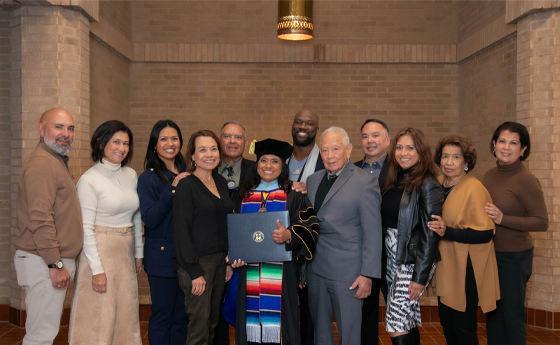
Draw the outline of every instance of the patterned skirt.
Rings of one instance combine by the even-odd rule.
[[[414,264],[402,264],[398,265],[396,261],[398,234],[398,230],[393,228],[388,228],[385,244],[387,255],[387,268],[386,277],[388,285],[388,291],[386,313],[386,328],[387,332],[407,332],[421,324],[420,304],[419,299],[415,300],[410,300],[409,295],[409,287],[411,283],[414,270]],[[435,267],[435,263],[430,274],[430,279],[433,274]]]

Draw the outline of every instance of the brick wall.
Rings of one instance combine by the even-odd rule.
[[[277,1],[261,0],[259,1],[151,1],[135,2],[132,7],[132,36],[134,42],[158,42],[163,43],[178,42],[201,43],[257,43],[276,42],[275,31],[277,16]],[[451,2],[429,1],[346,1],[314,0],[314,22],[316,29],[315,43],[338,43],[353,44],[376,43],[412,43],[437,44],[456,43],[456,18],[455,13],[456,5]]]
[[[0,11],[0,304],[8,304],[10,294],[9,285],[11,260],[10,251],[10,174],[10,149],[11,145],[10,140],[9,100],[10,92],[10,59],[9,12],[5,11]]]
[[[130,119],[138,138],[137,148],[146,147],[148,131],[157,119],[168,117],[178,121],[186,136],[196,130],[206,128],[217,130],[224,121],[234,119],[241,121],[247,126],[249,138],[261,139],[269,136],[291,141],[290,126],[294,113],[305,104],[320,113],[321,129],[336,124],[347,129],[355,145],[353,158],[360,158],[358,128],[366,118],[375,116],[385,119],[394,130],[406,125],[423,128],[433,143],[452,128],[456,129],[458,119],[457,94],[458,69],[455,65],[407,64],[186,64],[137,63],[131,66]],[[140,167],[143,156],[137,155],[133,161],[134,167]]]
[[[129,118],[129,60],[124,57],[96,37],[92,37],[90,41],[91,96],[90,100],[91,104],[91,119],[89,131],[90,136],[98,125],[107,120],[118,119],[126,123]]]
[[[131,35],[131,1],[99,1],[99,12],[100,20],[108,23],[125,36],[130,39]],[[137,0],[132,7],[136,6]]]
[[[462,1],[458,2],[458,34],[459,40],[461,40],[476,33],[482,28],[494,21],[495,19],[500,18],[505,22],[505,8],[506,6],[505,1],[494,0],[492,1]]]
[[[502,122],[508,120],[515,120],[516,102],[516,35],[513,34],[463,61],[459,65],[459,122],[461,126],[461,132],[471,138],[476,145],[478,156],[477,167],[473,173],[481,177],[489,168],[494,166],[494,158],[489,151],[489,141],[494,130]]]
[[[533,273],[528,294],[528,304],[537,309],[552,311],[560,311],[560,302],[558,298],[560,291],[560,231],[559,227],[560,215],[560,190],[558,182],[560,175],[558,163],[560,159],[560,147],[558,143],[558,135],[560,131],[560,61],[559,57],[560,45],[560,10],[531,14],[521,20],[518,25],[517,70],[516,114],[518,120],[528,126],[532,142],[531,155],[527,162],[527,166],[538,177],[543,188],[549,214],[549,227],[547,232],[532,233],[535,245]],[[558,321],[556,314],[553,321]]]

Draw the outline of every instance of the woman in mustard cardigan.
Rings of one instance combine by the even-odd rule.
[[[443,205],[442,217],[435,216],[428,226],[442,237],[439,243],[441,260],[438,264],[435,281],[441,325],[448,345],[477,345],[477,305],[486,313],[495,309],[500,296],[499,284],[493,238],[495,226],[484,210],[485,203],[491,202],[490,194],[478,179],[467,174],[476,165],[476,150],[467,138],[456,135],[443,137],[436,150],[435,161],[440,167],[443,174],[439,179],[443,186],[446,199]]]

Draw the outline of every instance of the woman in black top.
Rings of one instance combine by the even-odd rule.
[[[185,295],[185,302],[188,319],[187,345],[207,345],[213,343],[214,331],[219,319],[220,307],[226,279],[226,264],[225,259],[228,248],[226,214],[233,211],[233,204],[230,199],[227,184],[224,178],[214,172],[220,161],[220,148],[217,136],[210,130],[201,130],[193,134],[188,143],[186,156],[187,168],[192,174],[180,181],[177,187],[173,204],[173,228],[177,259],[179,283]]]
[[[431,231],[427,224],[432,215],[441,215],[443,196],[441,187],[435,178],[435,168],[427,141],[421,131],[413,128],[403,128],[395,137],[391,151],[391,157],[383,192],[381,209],[385,247],[386,277],[389,289],[387,297],[386,327],[393,344],[420,344],[419,333],[417,327],[421,322],[419,299],[431,279],[437,254],[438,235]]]

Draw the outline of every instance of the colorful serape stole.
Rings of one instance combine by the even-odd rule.
[[[247,341],[258,343],[280,343],[281,333],[281,303],[282,283],[283,263],[262,263],[260,264],[249,264],[247,267],[247,277],[246,316]]]
[[[281,343],[281,303],[283,263],[264,262],[257,264],[247,264],[246,301],[246,323],[247,341],[257,343]],[[262,211],[263,205],[268,212],[273,211],[282,211],[287,210],[287,193],[277,188],[276,190],[264,191],[255,190],[249,197],[243,199],[241,206],[241,213],[254,213]]]
[[[265,191],[255,190],[247,197],[243,199],[241,206],[240,213],[254,213],[258,212],[263,205],[263,200],[267,212],[282,211],[287,210],[287,196],[285,192],[280,189],[269,191]]]

